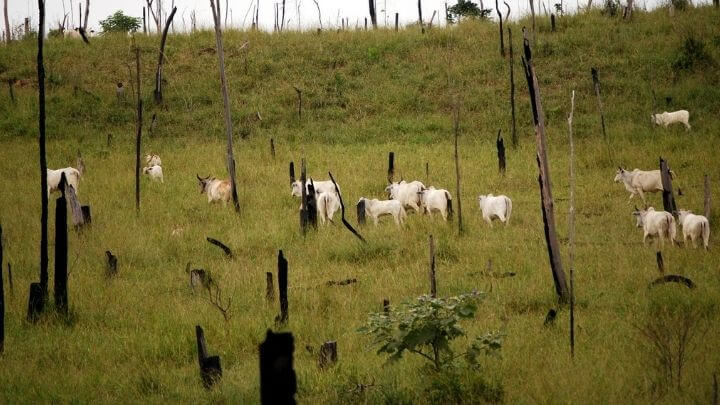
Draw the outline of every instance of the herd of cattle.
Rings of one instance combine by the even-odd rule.
[[[449,191],[431,186],[427,187],[420,181],[407,182],[403,180],[388,185],[385,190],[388,196],[387,200],[372,199],[361,197],[358,201],[358,206],[364,206],[365,215],[371,218],[376,226],[380,217],[392,216],[396,225],[402,226],[407,218],[406,210],[412,210],[417,214],[425,214],[432,216],[433,212],[438,212],[445,221],[453,217],[452,197]],[[676,219],[671,213],[664,211],[657,211],[652,207],[641,210],[636,208],[632,214],[636,220],[636,226],[644,230],[643,243],[646,244],[649,237],[658,239],[659,245],[663,246],[666,239],[674,245],[676,234]],[[644,171],[637,169],[629,171],[621,167],[617,170],[614,182],[621,182],[630,193],[630,200],[637,194],[645,204],[645,193],[663,191],[660,170]],[[311,179],[305,182],[305,193],[314,193],[316,204],[317,216],[322,224],[332,220],[334,215],[341,207],[339,195],[340,189],[331,180],[315,181]],[[704,248],[708,249],[710,229],[708,218],[682,209],[677,214],[683,233],[683,243],[690,239],[695,247],[699,239],[702,243]],[[491,226],[494,219],[498,219],[507,226],[512,210],[512,200],[504,195],[496,196],[489,194],[478,196],[478,203],[484,220]],[[209,204],[217,201],[225,204],[231,199],[231,185],[228,180],[221,180],[211,176],[203,177],[197,176],[200,193],[206,193]],[[77,191],[82,172],[74,168],[68,167],[56,170],[47,169],[47,181],[48,193],[58,190],[63,172],[68,182]],[[666,126],[673,123],[681,123],[689,130],[689,114],[685,109],[671,113],[653,114],[652,123]],[[146,165],[142,171],[152,180],[163,182],[162,162],[158,155],[145,155]],[[291,183],[291,196],[302,197],[302,182],[298,180]],[[676,175],[671,171],[671,178]]]

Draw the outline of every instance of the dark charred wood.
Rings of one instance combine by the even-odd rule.
[[[666,275],[657,279],[650,283],[649,287],[654,287],[663,284],[672,282],[673,283],[677,283],[682,284],[691,289],[696,288],[696,284],[691,280],[683,276],[671,274],[672,275]]]
[[[333,183],[336,192],[340,201],[341,207],[341,213],[342,221],[345,227],[359,239],[364,243],[367,243],[365,239],[347,222],[345,215],[345,206],[339,189],[333,176],[331,172],[328,172],[330,178]]]
[[[259,345],[260,369],[260,396],[261,404],[265,405],[276,404],[295,404],[295,395],[297,391],[297,385],[296,374],[293,367],[294,339],[291,333],[274,333],[268,329],[265,341]]]
[[[227,258],[233,258],[234,256],[233,252],[232,251],[228,246],[221,242],[213,238],[207,237],[206,240],[210,243],[222,249]]]
[[[116,275],[117,273],[117,257],[111,253],[108,249],[105,253],[107,261],[106,264],[106,276],[111,277]]]
[[[329,341],[324,343],[320,346],[318,358],[318,365],[320,369],[324,369],[333,365],[337,362],[337,341]]]

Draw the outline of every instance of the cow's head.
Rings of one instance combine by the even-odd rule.
[[[635,209],[632,214],[634,218],[635,216],[636,222],[636,227],[640,228],[644,226],[644,222],[645,218],[649,212],[655,211],[653,207],[649,207],[645,206],[645,208],[641,210],[636,207],[638,206],[634,206]]]
[[[200,192],[201,194],[207,191],[207,187],[209,183],[213,180],[209,176],[202,178],[198,175],[196,174],[197,180],[198,178]]]
[[[297,180],[291,183],[291,195],[297,197],[301,197],[302,195],[302,188],[300,180]]]
[[[618,182],[622,181],[624,176],[627,172],[627,170],[626,170],[620,166],[618,166],[618,170],[616,171],[616,175],[614,179],[614,182]]]
[[[392,182],[394,183],[391,183],[386,187],[384,191],[388,194],[388,198],[390,199],[394,199],[395,197],[400,183],[396,182]]]
[[[692,214],[692,212],[688,210],[682,209],[681,209],[677,211],[678,213],[678,218],[680,223],[684,222],[684,220],[688,214]]]

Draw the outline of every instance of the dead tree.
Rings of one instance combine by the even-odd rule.
[[[429,271],[430,287],[430,294],[434,299],[437,295],[436,275],[435,268],[435,249],[434,240],[432,234],[429,237],[429,259],[430,267]]]
[[[89,12],[90,0],[86,0],[85,14],[83,24],[83,29],[86,33],[87,32],[87,28],[89,16]]]
[[[568,119],[569,137],[570,159],[570,203],[568,218],[569,238],[569,256],[568,260],[569,264],[570,288],[570,343],[571,357],[574,357],[575,348],[574,311],[574,298],[575,294],[574,285],[574,266],[575,244],[575,227],[574,222],[575,214],[574,189],[575,185],[574,160],[575,153],[574,151],[573,132],[572,128],[574,111],[574,105],[575,93],[573,89],[571,97],[571,110]]]
[[[286,0],[283,0],[282,3],[282,17],[280,29],[282,31],[284,30],[285,18],[285,8]]]
[[[541,194],[541,205],[543,216],[545,234],[552,273],[557,294],[561,303],[568,302],[569,294],[561,259],[559,245],[555,228],[554,205],[551,189],[551,184],[548,160],[546,150],[545,120],[541,102],[540,91],[532,57],[529,41],[524,34],[524,56],[522,60],[526,79],[528,84],[536,136],[537,154],[537,160],[539,171],[539,182]]]
[[[704,177],[704,215],[709,221],[711,212],[711,199],[710,184],[708,175],[706,174]]]
[[[333,176],[331,172],[328,172],[330,178],[333,183],[335,190],[336,194],[337,194],[340,201],[341,207],[341,218],[343,223],[345,227],[359,239],[364,243],[366,243],[366,240],[347,222],[345,214],[345,208],[342,196]]]
[[[301,205],[299,214],[300,216],[300,226],[302,235],[306,235],[309,220],[308,215],[309,211],[307,201],[308,203],[308,193],[307,184],[306,169],[305,160],[303,157],[301,160],[301,174],[300,178],[301,196]]]
[[[156,80],[154,93],[154,97],[156,104],[161,104],[163,96],[162,93],[162,80],[163,64],[165,53],[164,54],[165,47],[168,31],[178,7],[173,7],[173,8],[167,20],[163,31],[159,53],[157,69],[156,70]]]
[[[146,13],[146,7],[143,7],[143,34],[147,34],[147,30]]]
[[[229,96],[227,82],[225,72],[224,55],[222,39],[222,35],[220,27],[220,8],[219,0],[210,0],[214,20],[216,41],[223,100],[224,104],[224,114],[226,126],[227,148],[227,164],[231,187],[231,192],[235,211],[239,213],[240,209],[236,187],[235,170],[235,163],[233,154],[232,137],[232,125]]]
[[[502,14],[501,14],[498,3],[498,0],[495,0],[496,7],[496,11],[499,19],[499,37],[500,51],[501,57],[505,57],[504,39],[503,22]]]
[[[291,188],[296,179],[295,174],[294,164],[295,163],[291,161],[289,164],[289,174]]]
[[[10,99],[12,104],[15,104],[15,99],[13,87],[13,79],[8,79],[7,82],[8,82],[8,86]]]
[[[3,254],[2,231],[2,227],[0,224],[0,354],[2,354],[4,350],[4,341],[5,337],[4,320],[5,313],[4,304],[4,290],[2,270],[3,266]]]
[[[658,250],[656,253],[656,263],[658,270],[661,273],[659,274],[664,274],[665,272],[664,262],[663,259],[661,251]]]
[[[534,0],[529,0],[530,7],[531,11],[532,25],[532,34],[533,46],[536,46],[536,32],[535,13]]]
[[[7,266],[8,272],[8,282],[10,294],[12,296],[14,296],[13,280],[12,275],[11,265],[9,261]]]
[[[368,0],[369,2],[369,12],[373,29],[377,29],[377,21],[375,4],[375,0]]]
[[[55,224],[55,252],[54,287],[54,295],[55,307],[58,312],[66,316],[68,312],[67,284],[68,250],[67,210],[65,186],[67,183],[65,173],[62,173],[59,187],[61,191],[61,195],[56,201]]]
[[[604,116],[603,106],[600,94],[600,84],[598,76],[598,72],[596,68],[592,66],[591,73],[593,84],[597,99],[599,112],[600,113],[602,130],[604,139],[606,137],[606,130]]]
[[[276,319],[276,323],[280,325],[285,325],[287,322],[289,317],[288,312],[289,307],[287,291],[288,283],[288,261],[284,258],[282,250],[279,250],[278,257],[278,276],[277,274],[279,293],[280,315]]]
[[[461,183],[460,176],[460,172],[459,155],[458,148],[459,126],[459,107],[456,102],[454,110],[454,153],[456,181],[456,191],[458,210],[458,229],[459,233],[463,233],[462,214],[461,191],[460,185]]]
[[[157,15],[155,11],[153,8],[153,0],[146,0],[148,15],[149,16],[151,15],[155,23],[156,27],[157,33],[160,33],[161,29],[161,24],[159,12],[160,2],[160,0],[158,0],[157,7],[158,5],[158,11]]]
[[[295,394],[297,390],[297,380],[293,365],[294,339],[291,333],[274,333],[268,328],[265,341],[259,345],[260,371],[260,396],[261,404],[265,405],[274,404],[295,404]]]
[[[387,177],[388,183],[392,183],[393,181],[395,169],[394,164],[394,152],[389,152],[388,159],[388,168]]]
[[[8,45],[11,41],[11,33],[9,20],[8,7],[8,0],[4,0],[4,11],[5,33],[5,40]],[[43,1],[43,5],[42,5],[44,8],[44,0]]]
[[[207,389],[211,388],[214,384],[220,380],[222,376],[222,370],[219,356],[208,356],[207,348],[203,330],[201,326],[196,325],[196,338],[198,353],[198,360],[203,386]]]
[[[140,63],[140,50],[138,46],[135,47],[136,61],[136,73],[137,95],[137,107],[136,138],[135,183],[135,199],[136,213],[139,214],[140,208],[140,160],[141,148],[142,126],[142,109],[141,86]]]
[[[40,312],[43,310],[48,291],[48,208],[47,175],[46,146],[45,138],[46,122],[45,97],[45,72],[43,54],[44,46],[45,0],[38,0],[39,14],[39,24],[37,62],[38,89],[39,99],[39,142],[40,164],[41,194],[41,235],[40,258],[40,285],[42,294],[33,301],[33,287],[31,283],[30,298],[30,304],[36,302],[35,306],[30,305],[28,315],[31,319],[31,309]],[[35,320],[34,313],[32,319]],[[39,303],[36,301],[39,297]]]
[[[421,28],[421,32],[424,34],[425,33],[425,29],[422,16],[422,11],[421,0],[418,0],[418,9],[419,17],[418,21]]]
[[[106,266],[106,276],[109,278],[115,276],[117,273],[117,256],[113,255],[111,251],[107,250],[105,253],[107,261]]]
[[[74,187],[66,182],[63,188],[67,203],[69,203],[72,216],[72,220],[74,228],[76,231],[81,229],[85,223],[85,220],[81,205],[78,200]]]
[[[499,170],[500,174],[505,174],[506,168],[506,163],[505,150],[504,141],[501,135],[501,129],[499,129],[496,140],[496,145],[498,158]]]
[[[275,149],[274,140],[272,137],[270,140],[270,146],[271,156],[274,161],[275,158]]]
[[[365,199],[361,199],[357,204],[356,206],[357,216],[358,225],[364,225],[366,222],[366,210]]]
[[[661,156],[659,161],[661,176],[661,180],[663,188],[662,194],[663,200],[663,206],[665,211],[671,213],[675,216],[677,212],[677,209],[673,193],[671,175],[667,163]]]
[[[516,148],[517,146],[516,123],[515,108],[515,95],[514,72],[514,60],[511,28],[508,27],[509,44],[510,86],[510,102],[512,123],[512,127],[511,139],[513,147]]]

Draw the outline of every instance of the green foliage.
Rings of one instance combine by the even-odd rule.
[[[482,9],[476,4],[469,0],[459,0],[456,4],[448,8],[448,21],[451,23],[457,22],[460,17],[473,18],[484,20],[488,19],[492,9]]]
[[[402,304],[399,308],[394,308],[387,312],[374,313],[370,315],[365,326],[359,329],[359,332],[374,336],[374,345],[379,345],[378,354],[387,353],[390,361],[399,360],[405,351],[419,355],[431,362],[433,367],[438,370],[451,363],[458,357],[465,357],[470,364],[477,364],[478,355],[495,353],[501,348],[502,334],[495,332],[490,332],[478,337],[470,344],[465,352],[456,356],[450,346],[451,341],[466,334],[458,324],[461,319],[473,318],[477,310],[477,301],[483,296],[476,291],[449,298],[434,298],[428,295],[419,296],[416,301]]]
[[[617,14],[620,7],[619,1],[615,0],[605,0],[604,4],[603,5],[602,14],[611,17],[615,17]]]
[[[140,18],[127,16],[120,10],[119,10],[104,20],[99,21],[104,33],[113,32],[125,33],[131,31],[135,31],[140,28]]]
[[[689,35],[685,40],[683,44],[680,48],[672,64],[672,69],[677,73],[684,70],[687,71],[691,71],[698,67],[702,68],[712,65],[713,60],[706,47],[705,42],[693,35]]]

